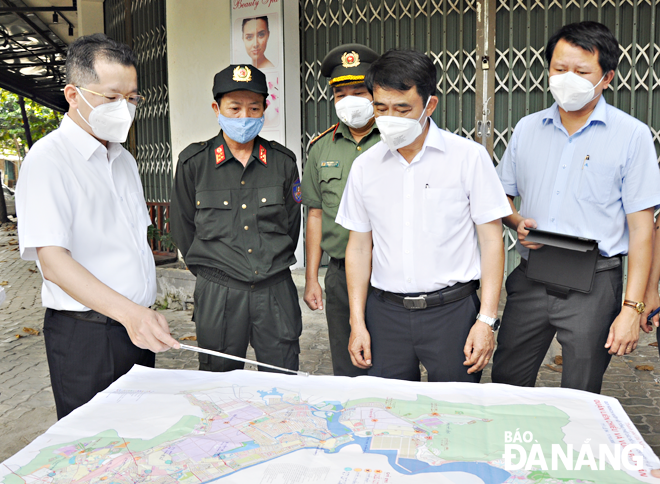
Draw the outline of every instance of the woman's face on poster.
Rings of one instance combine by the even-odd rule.
[[[265,56],[265,52],[270,34],[266,22],[262,19],[255,19],[247,21],[243,27],[243,40],[245,47],[247,53],[252,60],[252,62],[255,67],[259,67],[260,63],[264,62]]]

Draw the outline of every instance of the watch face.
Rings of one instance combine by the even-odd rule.
[[[501,324],[501,322],[499,318],[497,318],[492,327],[493,331],[497,331],[499,328]]]
[[[643,313],[645,309],[645,305],[643,302],[639,302],[636,304],[636,308],[639,314]]]

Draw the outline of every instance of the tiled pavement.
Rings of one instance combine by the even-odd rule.
[[[0,284],[6,282],[7,301],[0,305],[0,462],[11,456],[43,432],[56,421],[55,411],[49,379],[42,334],[43,314],[40,298],[41,278],[34,263],[22,261],[19,257],[15,227],[0,226]],[[617,397],[648,443],[660,456],[660,361],[657,348],[648,346],[656,337],[643,334],[638,349],[631,357],[614,358],[605,376],[602,394]],[[304,330],[301,340],[301,370],[320,375],[330,375],[332,371],[324,314],[310,312],[301,300]],[[197,369],[197,356],[191,352],[170,350],[157,356],[156,365],[161,368],[184,369]],[[162,310],[176,339],[194,335],[194,324],[190,322],[191,311]],[[559,386],[561,374],[545,366],[540,370],[537,386]],[[482,382],[490,382],[490,364],[484,371]],[[641,371],[634,368],[639,365],[649,365],[655,368],[650,371]],[[27,334],[22,328],[31,328],[38,331],[38,335]]]

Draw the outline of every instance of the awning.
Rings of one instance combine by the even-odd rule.
[[[74,30],[77,25],[77,0],[0,0],[0,87],[38,102],[53,109],[63,112],[68,109],[62,90],[65,85],[65,64],[67,44],[75,39]]]

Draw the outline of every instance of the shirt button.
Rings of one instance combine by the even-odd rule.
[[[405,250],[405,253],[408,254],[411,252],[409,250]]]
[[[360,151],[361,151],[362,148],[359,146],[357,146],[357,150]]]
[[[254,251],[252,249],[248,249],[248,253],[252,253]]]
[[[251,285],[250,288],[253,289],[255,288],[255,285]]]
[[[563,169],[567,168],[566,167],[566,165],[563,165]]]
[[[405,222],[405,225],[408,226],[410,225],[410,222]]]
[[[258,274],[258,271],[255,271],[255,274]]]
[[[244,230],[246,230],[247,231],[249,227],[246,225],[245,227],[244,225]]]
[[[555,220],[555,218],[552,218],[551,221],[554,222]]]
[[[241,182],[241,185],[245,185],[245,181],[243,179]]]
[[[263,203],[264,203],[268,200],[266,198],[262,198],[261,201]]]
[[[245,205],[244,203],[242,206],[242,209],[246,209],[247,207],[246,203]]]
[[[411,198],[411,196],[412,195],[408,194],[407,193],[406,198]]]
[[[557,191],[556,194],[559,195],[560,191]]]
[[[223,203],[226,207],[227,206],[229,202],[228,201],[224,201]]]
[[[407,282],[410,283],[411,282],[411,278],[407,278]]]
[[[201,202],[199,201],[197,201],[197,206],[199,206]]]

